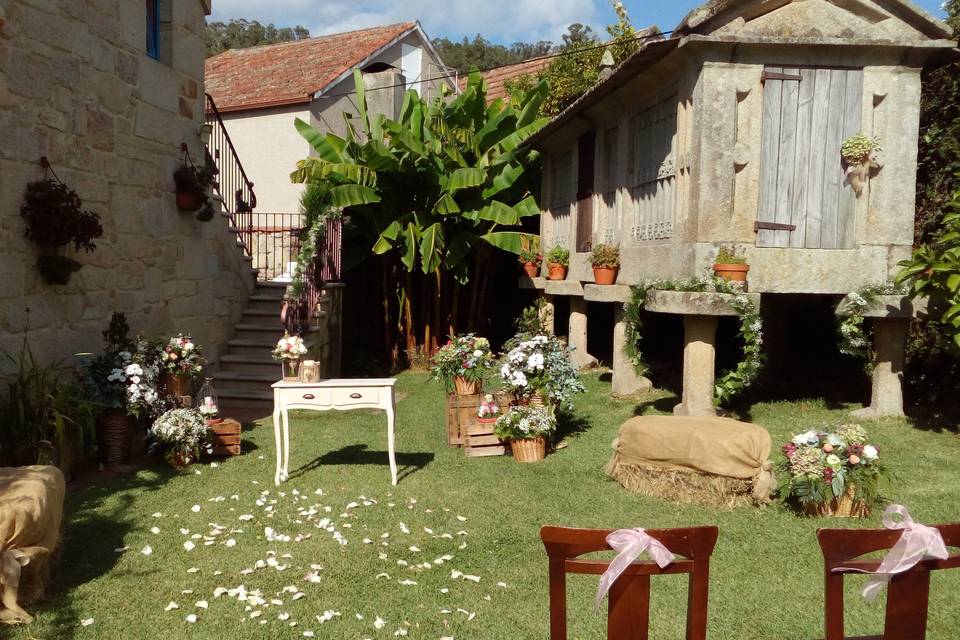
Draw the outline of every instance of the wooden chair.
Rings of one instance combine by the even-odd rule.
[[[882,559],[857,559],[866,554],[891,548],[900,538],[902,531],[885,529],[819,529],[817,535],[824,557],[825,599],[825,640],[844,640],[844,604],[843,581],[846,573],[864,574],[853,571],[833,571],[840,568],[876,571]],[[884,632],[882,636],[859,636],[860,640],[925,640],[931,571],[960,567],[960,554],[954,553],[945,560],[924,560],[908,571],[894,576],[887,585],[887,599]],[[948,547],[960,547],[960,523],[936,525]]]
[[[650,575],[690,574],[688,592],[687,623],[686,640],[702,640],[706,639],[709,561],[718,537],[718,527],[706,527],[648,530],[649,534],[664,544],[670,551],[681,557],[662,570],[654,561],[645,559],[633,563],[614,583],[609,592],[607,638],[611,640],[644,640],[648,639],[649,615]],[[567,640],[566,573],[602,575],[610,562],[606,560],[582,560],[577,558],[588,553],[611,549],[604,539],[613,529],[584,529],[544,526],[540,533],[549,558],[550,640]]]

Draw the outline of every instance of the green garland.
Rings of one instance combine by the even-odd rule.
[[[644,308],[648,291],[652,289],[665,291],[722,293],[733,295],[731,305],[737,313],[740,320],[739,336],[743,341],[743,356],[734,369],[722,373],[715,381],[715,398],[718,403],[727,402],[751,386],[759,376],[764,364],[765,357],[762,351],[762,320],[756,304],[744,292],[741,286],[715,277],[703,277],[680,280],[660,280],[648,281],[632,287],[632,298],[624,306],[624,316],[626,323],[626,341],[625,352],[639,375],[645,374],[649,368],[643,360],[639,345],[641,339],[642,321],[641,314]]]
[[[838,319],[839,349],[841,353],[863,361],[864,370],[868,375],[872,374],[874,366],[874,355],[872,347],[872,334],[865,329],[864,324],[866,310],[876,302],[877,298],[882,295],[907,295],[908,291],[905,287],[892,284],[875,284],[866,286],[846,297],[845,302],[837,312]]]

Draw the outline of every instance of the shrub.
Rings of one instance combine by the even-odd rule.
[[[517,258],[521,264],[531,263],[539,265],[542,261],[542,257],[539,239],[537,236],[523,236],[521,240],[521,248]]]
[[[726,247],[721,247],[715,261],[716,264],[746,264],[746,258],[738,255],[730,248]]]
[[[549,264],[557,265],[567,267],[569,266],[569,258],[570,254],[569,250],[561,246],[557,245],[549,250],[546,255],[546,259]]]
[[[590,262],[593,267],[599,267],[612,268],[619,267],[620,261],[619,247],[615,245],[599,244],[593,248],[590,259]]]

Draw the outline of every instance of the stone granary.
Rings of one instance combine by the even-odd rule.
[[[840,298],[869,284],[890,281],[912,248],[914,222],[916,167],[922,70],[955,58],[956,45],[947,26],[902,0],[714,0],[692,11],[670,35],[651,40],[538,133],[530,143],[545,155],[540,239],[544,250],[558,244],[571,250],[567,280],[523,279],[520,286],[542,290],[550,303],[558,296],[570,297],[569,339],[587,362],[586,302],[616,303],[613,358],[615,393],[637,392],[646,381],[636,377],[623,353],[624,323],[619,304],[630,298],[629,285],[659,278],[682,278],[709,274],[720,247],[729,247],[748,261],[750,294],[833,294]],[[716,315],[733,314],[724,300],[678,295],[657,296],[646,305],[647,311],[683,314],[686,334],[684,401],[678,413],[711,414]],[[911,310],[894,299],[876,312],[879,365],[876,369],[873,414],[902,414],[899,375],[905,330]],[[593,285],[588,253],[596,243],[618,244],[622,262],[617,286]],[[859,132],[879,139],[882,147],[862,173],[850,172],[841,157],[841,142]]]

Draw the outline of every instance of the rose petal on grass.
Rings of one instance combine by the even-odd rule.
[[[150,545],[146,545],[141,551],[142,555],[148,556],[152,554],[153,553],[153,549]]]
[[[386,625],[386,621],[381,618],[377,616],[373,624],[376,629],[381,629]]]
[[[185,619],[187,623],[188,623],[192,624],[197,622],[197,616],[194,614],[188,614]]]
[[[183,543],[183,547],[187,552],[191,551],[195,548],[195,544],[192,541],[188,540]]]
[[[92,625],[94,622],[94,618],[85,618],[87,619],[82,619],[80,622],[81,626],[85,626],[84,627]]]
[[[172,610],[180,609],[179,608],[179,604],[174,601],[170,601],[164,610],[168,612]]]
[[[191,507],[191,511],[195,513],[199,513],[201,509],[201,507],[199,504],[195,504]]]

